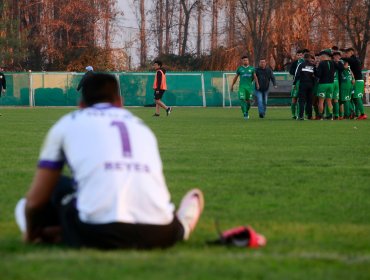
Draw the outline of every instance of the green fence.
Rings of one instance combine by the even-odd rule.
[[[7,93],[0,98],[0,106],[76,106],[80,98],[80,94],[76,89],[78,84],[82,77],[83,73],[78,73],[43,72],[39,73],[6,73],[7,87]],[[231,72],[168,72],[167,77],[168,89],[164,96],[163,101],[170,106],[187,106],[220,107],[238,106],[239,102],[237,93],[238,89],[236,84],[233,92],[230,91],[230,86],[235,73]],[[154,102],[152,85],[154,80],[154,72],[131,72],[129,73],[113,73],[119,81],[120,91],[126,106],[152,106]],[[289,94],[292,84],[292,78],[288,73],[284,72],[275,72],[278,88],[270,87],[269,105],[287,105],[291,102]],[[365,103],[369,104],[370,72],[364,72],[366,78],[367,76],[367,93],[365,96]]]

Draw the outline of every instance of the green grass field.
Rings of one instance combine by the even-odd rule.
[[[47,247],[38,245],[23,245],[13,217],[13,210],[17,201],[27,190],[35,169],[39,150],[47,130],[58,118],[72,109],[41,108],[35,109],[14,109],[0,108],[0,133],[0,279],[38,279],[254,279],[370,279],[370,121],[292,121],[288,107],[269,109],[267,118],[260,120],[254,107],[249,121],[243,120],[239,109],[203,108],[176,108],[170,117],[152,118],[153,108],[129,108],[149,125],[157,136],[164,165],[166,180],[174,201],[177,206],[182,196],[189,188],[200,187],[205,193],[206,207],[196,230],[189,241],[167,250],[145,251],[122,251],[104,252],[93,250],[72,250],[59,247]],[[267,237],[268,243],[265,248],[254,250],[243,248],[211,247],[206,245],[206,241],[216,238],[214,219],[219,219],[222,229],[248,224]]]

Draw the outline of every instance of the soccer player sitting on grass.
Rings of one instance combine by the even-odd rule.
[[[238,93],[241,105],[241,109],[245,120],[249,119],[249,110],[251,106],[251,102],[253,95],[254,90],[253,89],[253,81],[255,81],[255,88],[259,91],[259,85],[255,69],[254,67],[249,65],[249,58],[246,56],[242,56],[242,65],[237,69],[236,74],[232,82],[230,91],[233,91],[233,88],[238,78],[240,77],[239,89]]]
[[[81,109],[63,116],[49,131],[41,151],[38,166],[33,181],[25,199],[19,201],[16,208],[16,221],[24,235],[24,241],[31,243],[61,243],[73,247],[90,247],[103,249],[134,248],[144,249],[169,247],[181,240],[188,239],[195,227],[203,209],[204,202],[202,192],[195,188],[185,195],[176,214],[174,205],[170,201],[170,195],[165,182],[156,138],[150,129],[139,119],[121,107],[118,83],[113,75],[96,73],[86,78],[82,91]],[[63,165],[68,163],[74,178],[62,176]]]

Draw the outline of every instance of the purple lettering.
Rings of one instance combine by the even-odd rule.
[[[132,157],[131,145],[129,137],[127,128],[124,122],[117,121],[113,121],[111,124],[112,126],[116,126],[118,128],[122,145],[123,156],[126,157]]]

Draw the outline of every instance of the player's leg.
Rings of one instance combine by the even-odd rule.
[[[291,102],[291,107],[292,119],[297,119],[298,114],[297,109],[298,105],[297,100],[298,102],[298,92],[300,84],[299,81],[295,84],[297,85],[293,88],[292,87],[291,94],[292,99]]]
[[[238,95],[240,102],[241,110],[245,119],[246,118],[248,117],[247,111],[246,96],[246,89],[243,87],[239,87]]]
[[[71,195],[75,194],[75,189],[74,184],[72,179],[65,176],[62,176],[55,187],[50,201],[43,209],[39,211],[34,218],[34,222],[39,232],[40,237],[40,241],[46,243],[58,243],[62,240],[61,233],[61,226],[59,213],[58,208],[62,200]],[[15,210],[15,214],[16,222],[19,228],[24,235],[27,227],[25,214],[26,200],[27,199],[23,198],[18,202]]]
[[[364,111],[363,101],[362,99],[364,92],[364,81],[362,80],[357,80],[355,83],[354,101],[359,112],[359,115],[358,120],[363,120],[367,119],[367,116]]]
[[[305,105],[306,101],[306,93],[307,87],[306,85],[302,83],[299,88],[298,91],[298,98],[299,112],[298,119],[300,120],[304,120]]]
[[[264,113],[263,98],[263,92],[258,90],[256,90],[255,93],[257,99],[257,103],[258,107],[259,117],[262,118],[264,117]]]
[[[312,120],[313,106],[313,89],[310,85],[306,93],[306,101],[305,110],[307,117],[307,119]]]
[[[247,113],[246,119],[249,119],[249,111],[251,107],[253,96],[253,89],[251,88],[246,88],[246,115]]]
[[[333,86],[333,95],[332,99],[333,111],[333,116],[336,121],[339,117],[339,85],[339,81],[335,80]]]
[[[263,92],[263,108],[264,110],[263,117],[266,115],[267,107],[269,92],[268,90],[267,90]]]

